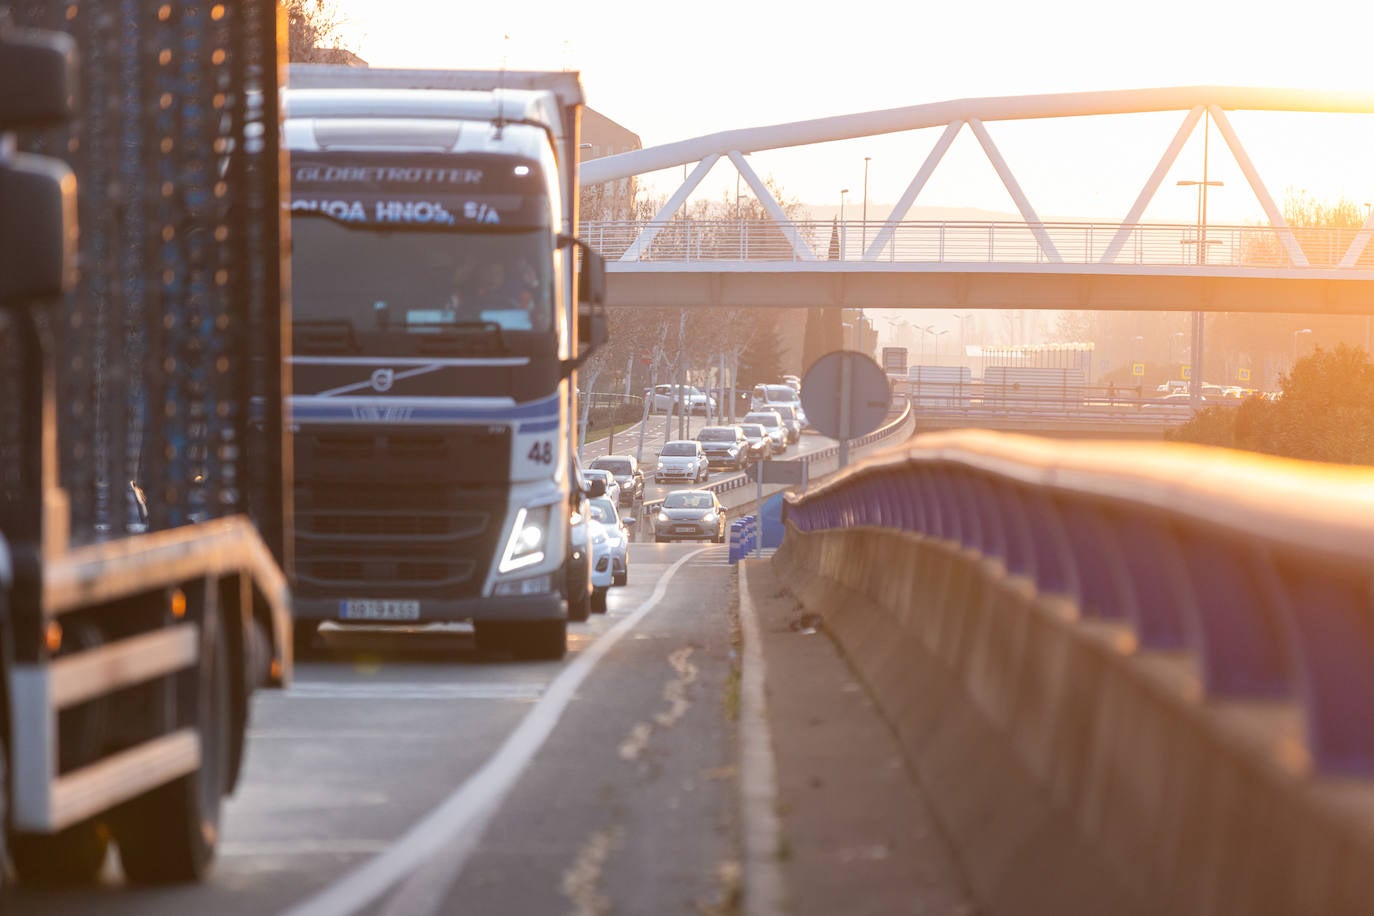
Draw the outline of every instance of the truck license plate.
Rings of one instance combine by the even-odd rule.
[[[345,620],[417,620],[420,615],[420,602],[415,600],[360,599],[342,601],[341,606],[341,618]]]

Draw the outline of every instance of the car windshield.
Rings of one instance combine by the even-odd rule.
[[[746,437],[753,438],[758,438],[766,436],[767,434],[763,427],[758,424],[748,424],[741,427]]]
[[[614,481],[614,476],[612,472],[602,469],[593,468],[585,471],[584,475],[590,478],[599,478],[604,480],[609,483]]]
[[[630,462],[626,459],[604,458],[597,458],[592,463],[592,468],[597,469],[605,470],[615,475],[624,476],[632,474]]]
[[[695,491],[685,492],[680,491],[667,494],[662,507],[676,509],[710,509],[714,507],[714,501],[711,493]]]
[[[665,445],[661,454],[662,456],[677,457],[691,457],[697,455],[697,447],[696,443],[690,442],[670,442]]]
[[[732,442],[736,440],[737,436],[734,428],[724,427],[709,427],[700,431],[698,435],[699,440],[703,442]]]
[[[784,420],[790,420],[795,419],[795,414],[793,408],[788,405],[776,405],[774,408]]]
[[[789,386],[785,385],[768,385],[764,387],[765,400],[771,401],[788,402],[796,401],[798,398],[797,392]]]
[[[750,414],[746,419],[766,427],[775,427],[779,425],[780,419],[776,414],[764,415],[754,415]]]

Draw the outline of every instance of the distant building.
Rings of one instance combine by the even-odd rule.
[[[582,120],[581,147],[578,161],[587,160],[642,149],[642,143],[638,135],[591,108],[584,108]],[[634,217],[635,178],[629,177],[596,185],[584,186],[580,203],[582,219],[630,219]]]

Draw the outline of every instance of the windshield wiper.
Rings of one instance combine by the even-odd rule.
[[[319,320],[293,320],[293,349],[299,352],[308,351],[318,353],[357,353],[361,351],[351,320],[321,319]]]

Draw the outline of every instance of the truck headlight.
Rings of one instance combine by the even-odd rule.
[[[500,573],[507,573],[542,562],[544,558],[550,512],[549,505],[519,509],[516,516],[498,568]]]

